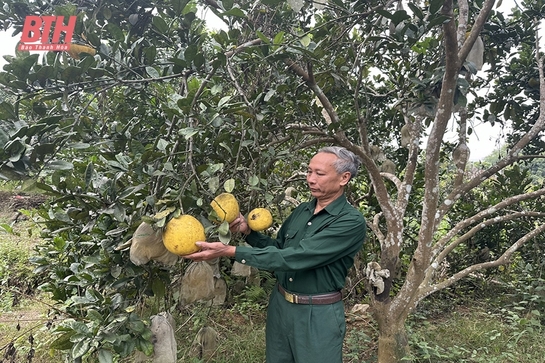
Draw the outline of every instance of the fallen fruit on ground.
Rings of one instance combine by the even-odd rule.
[[[199,251],[199,247],[195,243],[198,241],[205,241],[206,239],[205,230],[202,224],[194,217],[190,215],[181,215],[181,216],[171,219],[167,224],[163,233],[163,242],[167,250],[177,255],[182,256],[190,254]]]
[[[218,221],[221,223],[225,221],[229,223],[233,222],[239,215],[240,211],[238,202],[233,194],[229,193],[222,193],[214,198],[210,204],[213,209],[218,217]]]
[[[260,231],[264,230],[268,228],[272,225],[273,221],[272,214],[268,209],[264,208],[254,208],[248,215],[247,222],[249,227],[254,231]]]

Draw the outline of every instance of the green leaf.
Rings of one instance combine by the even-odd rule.
[[[223,106],[227,104],[227,103],[231,98],[231,96],[226,96],[222,97],[218,103],[218,108],[222,108]]]
[[[185,137],[186,140],[190,139],[192,136],[196,135],[199,131],[198,129],[190,128],[186,128],[179,130],[179,134]]]
[[[257,30],[256,29],[256,34],[260,40],[266,44],[270,44],[270,41],[268,37],[264,35],[261,31]]]
[[[53,170],[72,170],[74,167],[75,166],[71,163],[66,161],[60,160],[54,160],[48,163],[48,167]]]
[[[1,229],[10,234],[13,234],[14,232],[13,228],[8,224],[5,223],[1,223],[0,225],[0,229]]]
[[[95,309],[88,309],[86,315],[86,317],[92,321],[98,322],[102,322],[104,320],[100,312]]]
[[[153,343],[146,339],[141,338],[139,339],[138,340],[138,345],[141,351],[148,356],[150,356],[153,352],[154,346],[153,348]]]
[[[119,41],[123,41],[124,39],[124,34],[120,27],[115,24],[109,21],[105,28],[109,35],[111,35],[115,40]]]
[[[90,343],[88,339],[84,339],[79,341],[72,347],[71,351],[72,357],[73,359],[81,357],[86,353],[88,352],[90,347]]]
[[[420,8],[411,2],[408,2],[407,5],[411,10],[413,14],[421,20],[424,18],[424,14]]]
[[[430,21],[427,27],[430,29],[436,26],[436,25],[440,25],[447,22],[451,20],[450,18],[446,16],[440,15],[441,16],[437,16],[430,20]]]
[[[87,165],[84,176],[85,184],[86,187],[89,187],[90,184],[94,175],[94,165],[92,162]]]
[[[169,144],[169,142],[161,138],[157,141],[157,146],[158,150],[163,151],[165,151]]]
[[[0,130],[0,149],[3,149],[6,144],[9,140],[10,139],[8,134],[1,129]]]
[[[155,226],[159,228],[161,228],[165,226],[166,222],[166,218],[163,218],[161,219],[157,221],[156,220]]]
[[[259,177],[255,175],[252,175],[249,179],[249,185],[252,186],[257,186],[259,183]]]
[[[168,25],[162,17],[158,16],[154,16],[152,22],[153,24],[161,34],[163,34],[167,33],[169,29]]]
[[[159,72],[153,67],[149,66],[145,67],[147,73],[150,77],[155,78],[159,78],[160,76]]]
[[[137,333],[140,333],[146,330],[146,326],[145,325],[142,321],[138,320],[134,320],[136,321],[130,321],[129,324],[129,328],[133,331]]]
[[[225,236],[229,234],[230,230],[229,229],[229,224],[227,221],[223,221],[218,227],[218,233]]]
[[[39,54],[33,54],[23,58],[17,58],[9,65],[5,66],[8,70],[11,69],[14,75],[21,80],[26,80],[28,77],[32,68],[38,60],[40,56]]]
[[[376,12],[380,15],[386,18],[391,20],[393,16],[391,13],[386,10],[382,9],[378,9]]]
[[[194,65],[198,68],[202,67],[205,64],[206,60],[204,57],[205,56],[201,53],[197,53],[193,61]]]
[[[166,209],[155,214],[152,218],[157,221],[158,221],[167,217],[177,208],[173,206],[170,207],[167,207]]]
[[[276,34],[273,40],[273,44],[278,45],[282,44],[282,43],[284,39],[285,32],[284,31],[280,31],[280,32]]]
[[[224,190],[229,193],[230,193],[234,190],[235,186],[235,180],[231,178],[231,179],[226,180],[224,183]]]
[[[218,237],[219,241],[223,243],[224,245],[228,245],[230,242],[232,237],[231,234],[230,230],[228,228],[228,224],[227,227],[227,231],[225,232],[221,231],[223,232],[218,231]],[[226,223],[228,222],[223,222]]]
[[[87,74],[93,79],[97,79],[104,76],[105,72],[104,69],[98,68],[90,68],[87,70]]]
[[[198,46],[194,44],[190,44],[184,52],[184,56],[187,61],[192,62],[195,58],[198,53]]]
[[[79,143],[75,143],[67,145],[67,147],[78,150],[81,150],[90,148],[92,146],[88,143],[82,142],[77,142]]]
[[[148,64],[152,64],[156,61],[155,60],[157,54],[157,50],[155,46],[148,46],[150,47],[145,47],[144,50],[145,62]]]
[[[187,15],[190,13],[196,13],[197,9],[196,4],[193,2],[187,2],[183,9],[182,14],[184,15],[184,19],[187,19]]]
[[[392,22],[396,25],[397,25],[403,21],[411,18],[407,13],[405,10],[400,10],[395,12],[392,17]]]
[[[158,278],[155,278],[152,282],[152,291],[154,295],[158,298],[163,298],[166,294],[166,287],[162,279]]]
[[[219,188],[219,177],[213,177],[209,179],[208,185],[209,189],[212,193],[216,193],[216,192]]]
[[[271,6],[275,6],[285,2],[285,0],[260,0],[262,1],[259,1],[265,5]]]
[[[307,34],[299,39],[301,43],[304,47],[308,47],[311,42],[312,37],[308,34]]]
[[[0,119],[7,120],[17,120],[17,115],[13,106],[13,105],[7,102],[3,102],[1,103],[0,104]]]
[[[49,348],[53,350],[61,350],[59,351],[67,350],[72,348],[74,344],[71,341],[71,337],[75,335],[76,333],[75,331],[71,330],[63,334],[49,344]]]
[[[188,0],[171,0],[171,3],[174,10],[177,15],[181,15],[185,7],[188,2]]]
[[[9,160],[13,162],[15,162],[19,160],[24,154],[26,150],[26,146],[25,145],[20,139],[15,139],[17,140],[12,140],[6,143],[5,147],[4,148],[6,152],[9,156]]]
[[[442,8],[444,1],[445,0],[430,0],[430,5],[429,10],[431,14],[435,14]]]
[[[98,355],[99,363],[112,363],[113,361],[113,357],[112,353],[109,350],[101,349],[98,351]]]
[[[226,12],[222,13],[222,15],[232,16],[242,18],[246,18],[246,14],[239,8],[237,7],[235,7]]]
[[[61,79],[68,82],[74,82],[78,80],[81,76],[83,73],[83,69],[79,67],[73,66],[69,66],[63,71],[61,75]]]

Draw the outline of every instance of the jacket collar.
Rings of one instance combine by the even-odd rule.
[[[345,194],[343,192],[343,194],[326,206],[323,210],[330,214],[331,215],[338,215],[342,210],[347,201]],[[311,212],[312,212],[316,209],[317,202],[316,198],[314,198],[308,203],[307,208]]]

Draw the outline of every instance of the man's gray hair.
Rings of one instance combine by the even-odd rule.
[[[336,155],[339,159],[333,164],[338,174],[341,174],[345,172],[349,172],[352,178],[356,176],[360,165],[362,161],[353,152],[343,147],[337,146],[331,146],[327,147],[324,147],[319,150],[318,149],[318,153],[328,153]]]

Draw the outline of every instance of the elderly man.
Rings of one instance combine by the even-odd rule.
[[[361,213],[347,202],[344,192],[346,185],[356,175],[360,161],[351,151],[340,147],[325,147],[312,157],[307,170],[307,183],[313,197],[311,201],[300,204],[283,223],[275,239],[251,230],[242,215],[229,225],[232,232],[238,231],[246,235],[246,240],[252,247],[224,245],[220,242],[198,243],[202,251],[184,257],[198,261],[211,259],[222,256],[234,257],[238,262],[259,268],[274,271],[278,283],[270,298],[267,314],[266,335],[266,363],[342,363],[342,348],[346,326],[341,292],[349,269],[353,264],[356,253],[361,249],[366,233],[365,220]]]

